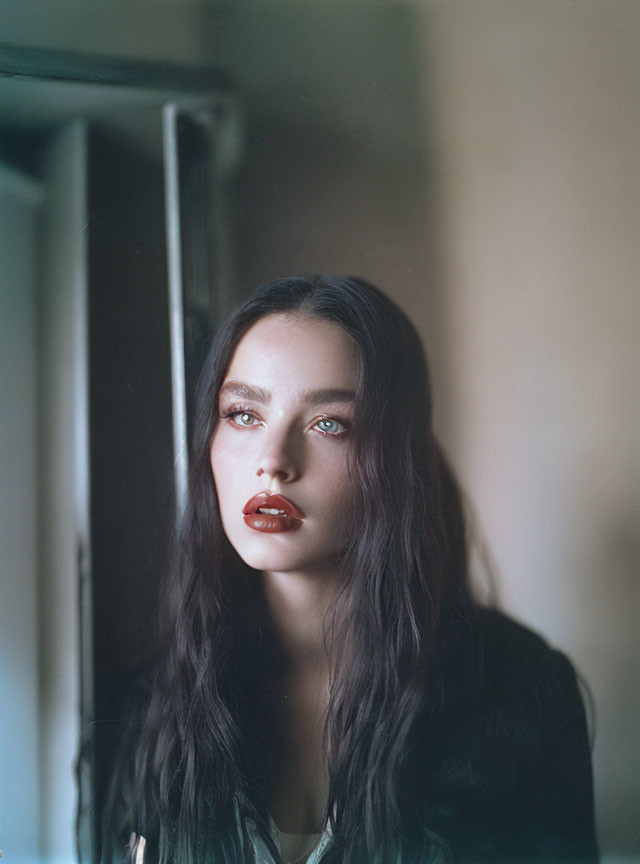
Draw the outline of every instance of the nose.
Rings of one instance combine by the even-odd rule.
[[[277,480],[282,483],[289,483],[299,478],[302,468],[302,456],[301,447],[292,429],[267,429],[264,440],[264,446],[259,455],[256,474],[272,480]]]

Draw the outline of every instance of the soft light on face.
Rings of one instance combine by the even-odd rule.
[[[251,327],[237,345],[219,395],[219,421],[211,446],[211,462],[224,532],[241,558],[251,567],[270,572],[325,573],[333,569],[346,539],[350,522],[352,490],[348,474],[348,459],[358,371],[358,349],[352,338],[337,324],[297,313],[277,314],[264,317]],[[269,515],[244,518],[246,505],[261,492],[283,496],[303,518],[296,521],[274,515],[270,524]],[[275,513],[279,509],[272,502],[269,509]],[[273,523],[272,533],[263,529]]]

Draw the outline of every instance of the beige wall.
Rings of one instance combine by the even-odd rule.
[[[437,425],[477,512],[479,524],[494,555],[504,606],[569,653],[591,686],[596,703],[596,783],[601,841],[608,858],[640,855],[637,815],[640,811],[638,573],[640,489],[639,466],[639,170],[640,3],[620,0],[437,0],[400,4],[266,2],[225,5],[168,2],[70,5],[65,27],[15,12],[6,37],[59,47],[174,59],[219,62],[236,73],[246,107],[246,157],[229,217],[236,226],[238,274],[246,285],[286,272],[331,269],[355,272],[379,282],[409,311],[427,340],[435,380]]]
[[[640,645],[637,621],[640,608],[640,286],[639,282],[640,6],[636,3],[505,2],[439,4],[432,9],[430,48],[431,87],[438,96],[433,114],[438,138],[439,186],[447,264],[446,316],[451,353],[452,445],[462,474],[498,563],[504,605],[570,653],[591,686],[596,704],[596,773],[603,848],[639,852]]]

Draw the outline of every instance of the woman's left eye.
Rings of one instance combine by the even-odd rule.
[[[323,434],[337,436],[344,434],[347,430],[347,427],[342,423],[336,419],[326,417],[328,418],[321,418],[316,422],[315,427]]]

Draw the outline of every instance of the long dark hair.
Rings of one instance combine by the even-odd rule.
[[[431,395],[422,344],[407,316],[378,289],[358,279],[325,275],[280,279],[256,289],[218,331],[201,378],[190,471],[189,502],[177,540],[165,607],[165,648],[137,740],[125,805],[129,829],[157,838],[160,864],[252,861],[248,830],[250,819],[278,861],[269,833],[270,730],[277,721],[271,679],[278,660],[261,596],[260,581],[232,549],[223,532],[209,459],[210,443],[218,421],[218,393],[238,341],[260,317],[293,311],[338,323],[359,347],[359,374],[351,451],[359,499],[350,541],[344,553],[345,578],[326,617],[326,639],[333,645],[329,704],[325,725],[325,746],[330,788],[325,813],[333,835],[322,862],[395,862],[402,847],[402,771],[416,717],[438,693],[436,646],[442,616],[458,614],[469,605],[463,519],[457,489],[431,429]]]

